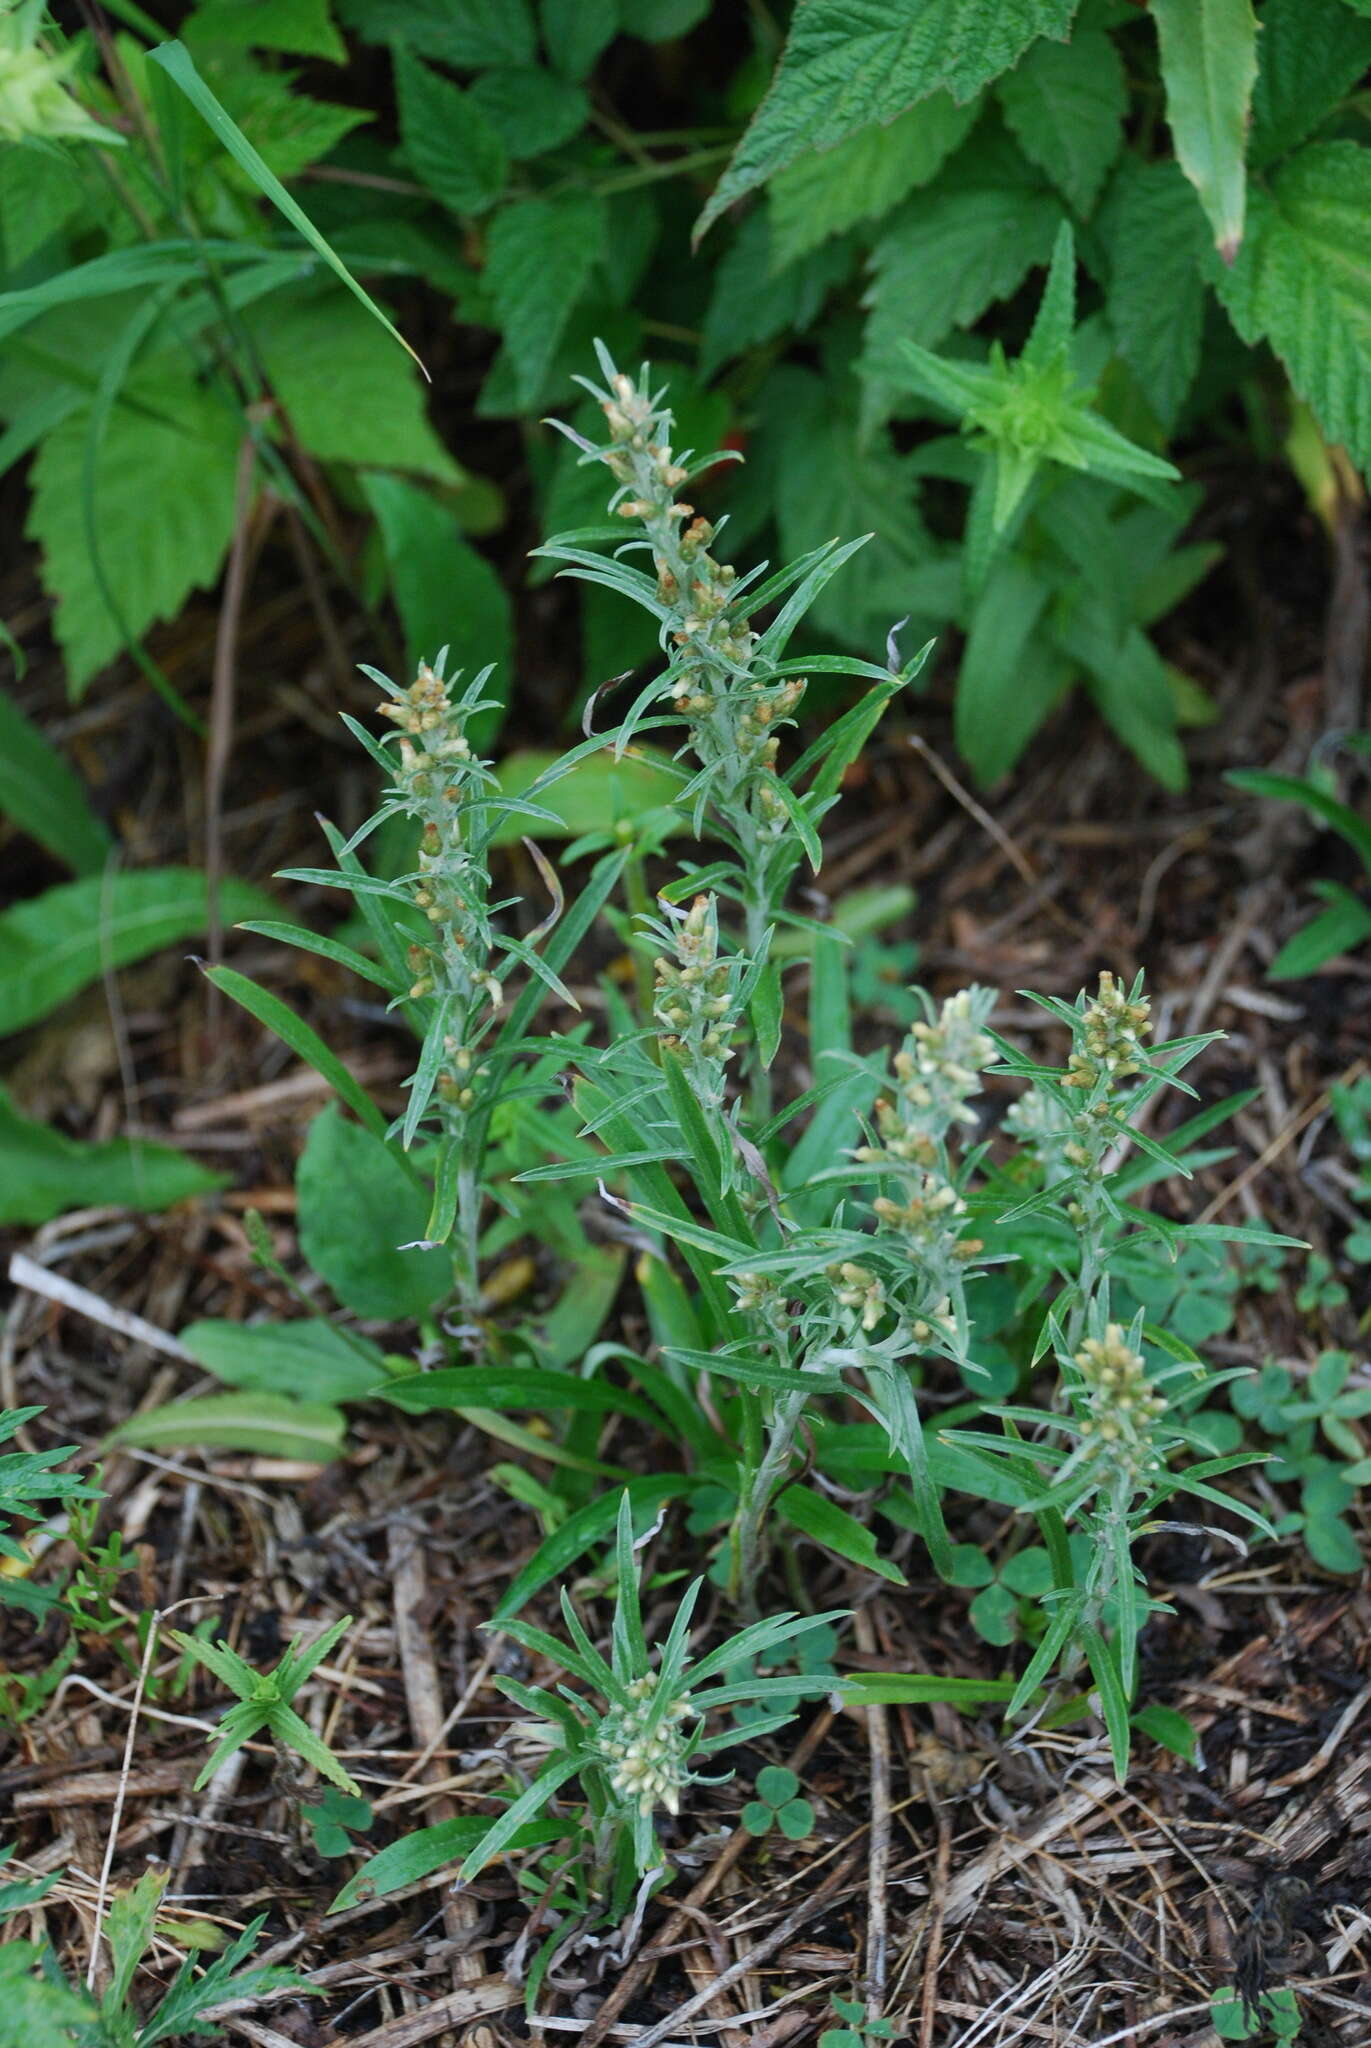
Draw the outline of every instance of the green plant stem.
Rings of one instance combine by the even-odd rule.
[[[472,1149],[467,1149],[459,1167],[457,1212],[452,1241],[457,1290],[463,1318],[474,1318],[480,1309],[479,1241],[482,1201],[481,1192],[480,1159]]]
[[[732,1590],[750,1616],[758,1612],[757,1592],[761,1569],[764,1562],[764,1531],[768,1508],[787,1465],[808,1399],[806,1391],[794,1391],[784,1397],[772,1414],[765,1451],[757,1464],[746,1470],[735,1523],[733,1543],[735,1583]]]
[[[624,867],[625,894],[630,912],[636,922],[651,916],[653,908],[647,886],[644,861],[639,847],[635,844],[629,847]],[[640,1023],[651,1027],[654,1012],[655,986],[652,964],[644,948],[637,946],[632,951],[636,1000]],[[645,1043],[649,1056],[656,1061],[659,1057],[656,1037],[649,1036]]]

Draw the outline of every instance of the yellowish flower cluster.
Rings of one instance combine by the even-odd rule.
[[[602,1721],[595,1746],[608,1768],[611,1787],[618,1797],[634,1803],[645,1817],[661,1804],[673,1815],[680,1811],[681,1794],[692,1778],[686,1762],[686,1736],[681,1724],[695,1712],[688,1695],[671,1701],[652,1725],[658,1674],[651,1671],[629,1685],[630,1705],[612,1710]]]
[[[1139,1481],[1158,1468],[1162,1462],[1150,1443],[1151,1424],[1167,1409],[1166,1397],[1149,1381],[1143,1357],[1130,1347],[1121,1324],[1110,1322],[1102,1339],[1086,1339],[1074,1358],[1088,1389],[1088,1411],[1079,1423],[1084,1437],[1094,1454]]]
[[[1080,1042],[1071,1055],[1063,1085],[1088,1091],[1094,1089],[1103,1077],[1116,1081],[1140,1072],[1147,1056],[1144,1041],[1151,1031],[1150,1002],[1142,996],[1130,997],[1109,971],[1100,972],[1098,993],[1082,1014]]]

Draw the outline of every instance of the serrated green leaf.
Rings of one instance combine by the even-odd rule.
[[[500,196],[510,166],[506,144],[486,112],[477,104],[474,94],[437,73],[399,44],[395,52],[395,75],[403,153],[413,173],[446,207],[459,216],[479,215]]]
[[[346,1420],[337,1408],[292,1400],[285,1395],[255,1391],[208,1396],[169,1404],[139,1414],[112,1433],[111,1442],[134,1444],[147,1448],[199,1447],[228,1449],[281,1458],[327,1462],[342,1453]]]
[[[1105,309],[1123,358],[1132,369],[1163,427],[1170,428],[1193,384],[1199,366],[1207,284],[1202,267],[1208,244],[1203,215],[1191,187],[1173,162],[1144,163],[1129,154],[1114,179],[1102,213],[1111,267]]]
[[[95,465],[94,509],[102,544],[102,568],[133,636],[179,611],[190,591],[215,581],[232,536],[241,425],[216,397],[166,373],[137,372],[125,387],[125,398],[147,406],[141,415],[127,403],[112,408]],[[57,424],[42,442],[32,467],[32,506],[25,531],[42,546],[42,584],[56,602],[54,625],[74,697],[124,647],[123,637],[101,590],[88,548],[83,508],[84,468],[92,409],[84,404]]]
[[[240,51],[196,42],[197,67],[202,83],[212,91],[223,111],[277,179],[292,179],[311,164],[328,156],[345,136],[373,118],[364,109],[328,102],[294,89],[292,72],[264,68]],[[251,169],[231,154],[226,161],[219,153],[209,130],[192,123],[191,161],[215,161],[218,174],[236,189],[255,195],[260,183]],[[167,80],[161,66],[150,66],[147,75]]]
[[[1152,0],[1151,10],[1157,26],[1168,119],[1181,168],[1197,192],[1212,229],[1214,242],[1225,262],[1231,262],[1243,239],[1246,183],[1245,162],[1246,135],[1257,68],[1257,20],[1250,0]]]
[[[589,115],[589,102],[583,89],[541,66],[497,67],[483,73],[471,86],[470,97],[484,115],[512,158],[522,159],[538,156],[561,146],[578,134]]]
[[[513,368],[520,401],[527,406],[536,402],[569,318],[604,251],[605,217],[603,203],[587,192],[575,192],[524,200],[501,209],[491,227],[485,276]]]
[[[1254,186],[1250,195],[1247,234],[1231,270],[1214,261],[1210,274],[1239,335],[1250,344],[1266,339],[1282,359],[1296,391],[1310,404],[1328,440],[1342,444],[1362,471],[1371,470],[1371,152],[1350,140],[1308,144],[1277,169],[1268,186]]]
[[[382,329],[349,294],[318,285],[275,293],[242,316],[293,430],[306,450],[321,460],[413,471],[446,482],[460,482],[463,473],[442,445],[427,419],[423,383],[409,362],[389,344]]]
[[[726,359],[789,330],[804,332],[815,320],[830,289],[841,283],[852,265],[853,250],[842,242],[816,249],[776,275],[771,255],[770,227],[766,211],[757,209],[743,223],[733,243],[718,265],[701,336],[700,372],[710,378]]]
[[[399,1249],[422,1241],[429,1207],[426,1194],[383,1142],[360,1126],[347,1122],[331,1104],[314,1120],[297,1170],[300,1240],[304,1255],[342,1303],[362,1316],[397,1320],[421,1316],[452,1291],[452,1267],[442,1250]]]
[[[472,69],[501,64],[525,64],[534,61],[536,46],[535,28],[528,0],[340,0],[338,11],[344,21],[369,43],[399,41],[411,50],[461,68]]]
[[[170,1147],[123,1137],[100,1143],[82,1143],[21,1114],[6,1091],[0,1087],[0,1223],[38,1225],[67,1210],[93,1204],[126,1206],[154,1213],[184,1199],[223,1187],[226,1179]]]
[[[830,237],[863,220],[880,219],[911,192],[927,184],[965,138],[977,116],[977,103],[960,106],[948,94],[939,91],[886,126],[866,127],[828,151],[811,151],[775,175],[770,182],[771,264],[778,271]]]
[[[82,208],[87,192],[75,163],[56,149],[10,141],[4,144],[4,176],[0,178],[0,241],[6,270],[15,271]]]
[[[493,662],[495,671],[482,695],[498,701],[470,721],[469,739],[479,753],[488,748],[502,725],[510,688],[514,649],[514,620],[508,591],[494,568],[466,539],[454,513],[418,487],[397,476],[374,471],[362,477],[363,491],[380,528],[395,602],[401,618],[411,671],[420,660],[434,661],[443,646],[449,647],[448,675],[460,670],[470,674]]]
[[[1260,66],[1253,95],[1251,132],[1247,148],[1249,167],[1261,168],[1302,143],[1354,87],[1371,65],[1371,23],[1357,18],[1342,0],[1266,0],[1260,16]]]
[[[800,0],[773,83],[697,224],[697,238],[725,207],[809,150],[827,150],[861,129],[889,121],[941,89],[962,103],[1013,64],[1039,36],[1066,36],[1077,0],[899,0]]]
[[[908,201],[891,219],[871,251],[873,279],[864,301],[871,310],[865,336],[863,370],[876,378],[900,374],[894,346],[904,338],[933,349],[956,327],[970,326],[994,301],[1015,291],[1034,264],[1047,264],[1062,216],[1061,202],[1008,138],[991,130],[976,134],[932,186]]]
[[[204,0],[185,25],[188,34],[242,47],[270,48],[292,54],[319,57],[335,63],[346,62],[347,49],[331,18],[328,0]]]
[[[0,914],[0,1035],[23,1028],[111,970],[146,957],[173,943],[205,934],[208,918],[206,877],[197,870],[170,868],[108,873],[57,886]],[[272,900],[251,886],[227,879],[220,888],[220,911],[224,924],[275,910]]]
[[[615,35],[620,25],[618,0],[538,0],[543,40],[552,64],[567,78],[579,82],[589,74],[601,52]]]
[[[77,874],[92,874],[102,869],[114,846],[109,831],[89,806],[80,782],[65,760],[7,694],[0,691],[0,812]]]
[[[1091,212],[1107,172],[1121,150],[1128,97],[1123,62],[1112,40],[1103,30],[1081,29],[1066,43],[1041,41],[1034,44],[1013,70],[1000,81],[997,92],[1007,120],[1025,154],[1046,173],[1081,217]]]

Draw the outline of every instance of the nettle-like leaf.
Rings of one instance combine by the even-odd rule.
[[[823,241],[862,221],[881,218],[913,191],[927,185],[966,137],[977,116],[979,102],[958,105],[947,92],[938,92],[886,125],[865,128],[827,151],[806,153],[773,177],[769,184],[772,265],[778,272]]]
[[[1037,42],[996,88],[1009,125],[1028,158],[1044,170],[1079,215],[1088,214],[1121,147],[1128,97],[1123,62],[1113,41],[1103,30],[1081,30],[1067,43]]]
[[[536,29],[529,0],[340,0],[337,11],[344,22],[370,43],[400,42],[409,50],[461,68],[532,63],[536,54]]]
[[[697,236],[732,202],[808,151],[829,149],[865,127],[887,122],[941,89],[962,103],[1011,66],[1039,36],[1066,37],[1077,0],[899,0],[799,0],[775,79],[697,225]]]
[[[587,192],[569,192],[527,200],[503,208],[492,223],[485,274],[513,370],[520,402],[527,406],[537,402],[569,318],[605,249],[606,217],[603,202]]]
[[[497,199],[507,180],[509,165],[508,149],[497,128],[469,91],[437,73],[400,45],[395,52],[395,73],[403,153],[413,173],[448,209],[461,216],[479,214]]]
[[[850,242],[834,242],[814,249],[782,268],[773,256],[771,228],[766,210],[758,209],[742,224],[734,243],[717,266],[710,303],[703,323],[700,354],[701,376],[710,377],[727,358],[788,331],[803,333],[815,322],[831,289],[839,285],[853,266],[854,252]]]
[[[1157,27],[1168,119],[1180,165],[1197,192],[1213,230],[1214,242],[1225,262],[1232,262],[1244,232],[1246,131],[1257,72],[1257,22],[1251,0],[1151,0]]]
[[[1144,163],[1130,153],[1120,165],[1105,202],[1102,219],[1110,267],[1105,309],[1120,350],[1164,428],[1173,425],[1199,368],[1207,284],[1202,267],[1208,243],[1204,219],[1193,190],[1175,162]]]
[[[900,368],[896,344],[906,339],[934,349],[956,327],[971,326],[991,304],[1015,291],[1034,265],[1047,263],[1062,216],[1061,201],[1006,135],[981,128],[933,185],[912,198],[892,217],[871,251],[873,278],[865,299],[871,313],[865,333],[863,371],[875,380],[887,379]]]
[[[1253,95],[1252,125],[1247,152],[1250,169],[1266,166],[1308,138],[1355,86],[1371,64],[1371,21],[1358,18],[1342,0],[1268,0],[1261,13],[1260,66]]]
[[[1256,186],[1251,193],[1247,236],[1231,270],[1214,261],[1212,279],[1239,335],[1249,343],[1267,340],[1284,362],[1295,391],[1310,404],[1328,440],[1343,445],[1361,469],[1371,469],[1371,151],[1349,140],[1309,144],[1280,167],[1267,187]]]
[[[413,471],[449,483],[461,482],[463,473],[442,445],[427,419],[423,382],[415,368],[355,299],[338,288],[313,286],[273,293],[243,317],[294,433],[306,450],[319,459]],[[227,503],[231,517],[233,493],[230,487]]]
[[[87,450],[91,434],[91,409],[84,405],[60,422],[41,444],[32,469],[32,504],[25,532],[42,547],[42,584],[56,602],[54,626],[75,698],[125,644],[115,610],[135,638],[156,621],[176,615],[192,590],[215,581],[232,536],[241,425],[216,397],[163,371],[139,373],[126,388],[127,403],[112,409],[90,479],[91,527],[98,536],[99,560],[92,559],[87,518]]]

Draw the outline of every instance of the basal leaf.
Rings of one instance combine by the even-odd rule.
[[[78,779],[64,759],[6,693],[0,691],[0,812],[77,874],[92,874],[103,868],[114,846],[108,831],[90,807]]]
[[[0,914],[0,1035],[15,1031],[41,1017],[109,971],[145,957],[179,941],[203,936],[208,922],[206,878],[199,870],[171,868],[112,872],[57,886]],[[247,916],[264,916],[278,908],[261,891],[228,878],[220,888],[220,912],[225,926]]]
[[[321,1319],[284,1323],[264,1322],[198,1321],[181,1332],[181,1342],[190,1355],[229,1386],[283,1393],[299,1400],[329,1404],[361,1399],[372,1393],[385,1376],[384,1358],[379,1348],[361,1335],[346,1336],[333,1325]]]
[[[1250,195],[1248,231],[1232,269],[1212,262],[1212,279],[1239,335],[1250,344],[1266,339],[1284,362],[1294,388],[1309,403],[1329,441],[1342,444],[1363,472],[1371,468],[1371,151],[1349,140],[1308,144],[1277,169],[1268,186],[1255,185]]]
[[[1066,36],[1077,0],[799,0],[773,83],[697,224],[697,237],[731,203],[809,150],[827,150],[863,128],[889,121],[941,89],[960,104],[1013,64],[1039,36]]]
[[[124,1137],[101,1143],[84,1144],[21,1114],[5,1090],[0,1089],[0,1224],[40,1225],[67,1210],[94,1204],[124,1206],[155,1212],[190,1196],[210,1192],[224,1185],[224,1179],[173,1148]]]
[[[897,1586],[908,1582],[897,1567],[880,1557],[872,1531],[828,1497],[808,1487],[796,1484],[788,1487],[776,1498],[775,1511],[779,1518],[824,1547]]]
[[[1244,230],[1246,133],[1257,70],[1257,22],[1251,0],[1152,0],[1151,10],[1157,26],[1168,119],[1180,165],[1197,192],[1212,229],[1214,242],[1225,262],[1231,262],[1241,242]]]
[[[273,1457],[327,1462],[342,1453],[345,1419],[337,1408],[292,1400],[283,1394],[255,1391],[202,1397],[169,1404],[138,1414],[114,1432],[111,1441],[156,1449],[187,1447],[231,1449]]]
[[[428,1196],[387,1145],[330,1105],[314,1120],[297,1171],[300,1236],[303,1253],[340,1301],[361,1316],[397,1320],[421,1316],[452,1291],[451,1259],[441,1250],[399,1249],[422,1241],[428,1214]]]

